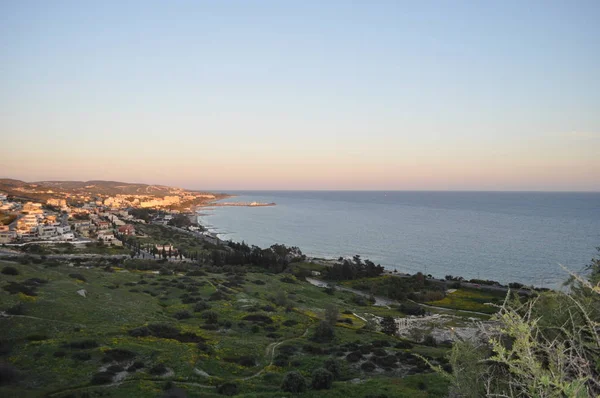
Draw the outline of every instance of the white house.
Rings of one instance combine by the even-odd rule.
[[[44,239],[48,239],[58,235],[57,231],[57,227],[52,225],[40,225],[37,227],[37,231],[39,238]]]

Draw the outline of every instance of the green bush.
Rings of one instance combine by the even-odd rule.
[[[341,376],[341,366],[339,362],[334,358],[328,358],[324,363],[324,368],[328,370],[333,376],[334,380],[339,380]]]
[[[24,315],[25,313],[25,309],[23,303],[19,303],[14,306],[11,307],[6,310],[6,313],[12,315]]]
[[[305,391],[307,386],[306,385],[306,381],[300,373],[296,371],[291,371],[293,372],[288,372],[285,376],[281,386],[282,391],[286,392],[295,393],[300,393]]]
[[[335,335],[333,327],[328,323],[322,320],[317,327],[311,339],[316,342],[321,343],[325,343],[329,342],[334,339]]]
[[[332,385],[334,376],[328,369],[320,368],[315,370],[312,374],[312,378],[311,387],[315,390],[330,389]]]
[[[179,320],[188,319],[192,317],[191,313],[189,311],[183,310],[181,311],[179,311],[174,314],[173,317]]]
[[[166,367],[163,363],[160,363],[153,366],[153,367],[149,369],[149,373],[153,375],[157,375],[159,376],[164,374],[167,373],[168,369]]]
[[[68,275],[70,276],[69,277],[85,282],[88,280],[81,274],[77,273],[72,273]]]
[[[16,276],[14,275],[18,275],[21,273],[14,267],[10,266],[6,266],[2,269],[1,273],[7,275],[11,275]]]
[[[113,372],[107,371],[103,371],[105,372],[100,372],[93,375],[91,382],[91,384],[98,385],[111,383],[115,374]]]
[[[232,382],[227,382],[217,387],[217,393],[228,396],[233,396],[238,394],[238,385]]]
[[[207,311],[201,314],[201,318],[205,320],[206,323],[211,324],[216,324],[218,321],[218,315],[216,312],[212,311]]]

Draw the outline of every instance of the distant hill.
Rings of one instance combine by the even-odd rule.
[[[162,196],[184,192],[188,190],[160,185],[95,180],[89,181],[47,181],[27,182],[8,178],[0,179],[0,191],[18,197],[32,199],[46,199],[52,196],[52,193],[59,193],[88,194],[93,195],[98,194],[105,195],[128,194],[133,194],[155,196]]]
[[[174,192],[181,192],[186,190],[179,188],[160,185],[154,185],[135,183],[130,183],[111,181],[92,180],[90,181],[41,181],[32,183],[55,190],[78,192],[91,192],[110,195],[123,194],[165,195]]]

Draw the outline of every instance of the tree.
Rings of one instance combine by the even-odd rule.
[[[312,380],[311,387],[316,390],[329,389],[331,388],[333,380],[333,374],[325,368],[320,368],[315,370],[312,374]]]
[[[398,328],[394,318],[390,316],[384,316],[381,322],[381,328],[383,333],[390,335],[395,335],[397,332]]]
[[[300,373],[296,371],[291,371],[293,372],[288,372],[285,376],[281,386],[282,391],[286,392],[295,393],[300,393],[306,391],[306,382],[304,378]]]
[[[337,322],[338,318],[339,312],[337,307],[331,304],[327,304],[325,308],[325,318],[327,322],[328,323],[332,326],[335,326]]]
[[[323,343],[331,341],[335,336],[334,330],[332,326],[328,323],[322,320],[317,327],[312,337],[312,340],[319,343]]]
[[[275,303],[278,305],[283,307],[287,305],[288,300],[286,292],[282,290],[278,290],[274,299]]]

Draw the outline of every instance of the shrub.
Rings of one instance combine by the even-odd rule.
[[[147,327],[137,327],[139,328],[135,328],[129,331],[128,334],[133,337],[145,337],[150,335],[151,333],[149,328]]]
[[[398,328],[396,323],[393,317],[389,316],[384,316],[381,322],[381,324],[382,332],[389,335],[393,335],[397,333]]]
[[[227,382],[217,387],[217,393],[223,395],[230,396],[237,395],[238,393],[238,388],[237,384],[231,382]]]
[[[76,349],[90,349],[98,347],[98,343],[95,340],[87,339],[86,340],[71,342],[65,345],[69,348]]]
[[[286,392],[295,393],[300,393],[306,391],[306,382],[304,378],[300,373],[296,371],[291,371],[293,372],[288,372],[285,376],[281,386],[282,391]]]
[[[73,359],[82,361],[86,361],[91,359],[91,354],[87,352],[77,352],[72,355],[72,357]]]
[[[85,282],[87,281],[85,277],[81,274],[77,273],[73,273],[69,274],[69,277]]]
[[[153,375],[157,375],[159,376],[164,374],[167,373],[168,369],[166,367],[163,363],[160,363],[153,366],[153,367],[149,369],[149,373]]]
[[[174,387],[171,387],[167,389],[166,388],[164,394],[160,397],[163,398],[185,398],[187,397],[187,393],[182,389]]]
[[[329,304],[327,304],[325,308],[325,318],[327,322],[328,323],[333,326],[337,323],[339,312],[338,308],[336,306]]]
[[[198,349],[199,350],[206,353],[210,353],[212,350],[211,346],[210,346],[204,342],[200,342],[196,344]]]
[[[346,360],[349,362],[358,362],[362,357],[363,356],[361,352],[359,351],[355,351],[350,353],[346,356]]]
[[[229,296],[227,294],[220,290],[218,290],[210,295],[208,299],[209,301],[213,301],[228,300],[229,298]]]
[[[426,335],[423,341],[423,344],[426,345],[430,346],[435,347],[437,346],[437,342],[434,337],[430,334],[429,334],[427,335]]]
[[[224,358],[224,361],[238,364],[245,367],[252,367],[256,366],[256,359],[252,357],[248,356],[242,356],[240,357],[230,357]]]
[[[242,320],[258,323],[268,324],[272,324],[274,322],[273,321],[269,316],[260,314],[250,314],[241,319],[244,319]]]
[[[297,325],[299,323],[295,320],[287,320],[282,323],[283,325],[284,326],[289,327]]]
[[[368,362],[364,362],[361,366],[361,369],[367,372],[371,372],[376,369],[376,365],[372,362],[370,361],[366,361]]]
[[[135,361],[132,365],[127,368],[127,371],[130,372],[134,372],[140,369],[144,368],[144,363],[140,361]]]
[[[216,324],[218,321],[218,315],[216,312],[212,311],[207,311],[201,314],[201,318],[205,320],[206,323],[211,324]]]
[[[0,385],[8,385],[13,383],[17,381],[18,377],[18,375],[17,370],[12,366],[13,365],[0,363]]]
[[[333,358],[328,358],[324,363],[324,368],[328,370],[332,374],[334,379],[336,380],[340,379],[341,373],[341,368],[340,364],[337,360]]]
[[[400,349],[411,349],[413,348],[413,344],[409,342],[405,341],[400,341],[395,344],[395,348]]]
[[[382,347],[390,347],[391,345],[389,341],[385,340],[376,340],[372,342],[372,345],[375,347],[381,348]]]
[[[91,382],[91,384],[98,385],[104,384],[108,384],[112,382],[114,375],[115,374],[109,371],[103,371],[105,372],[100,372],[93,375]]]
[[[197,302],[194,307],[194,312],[201,312],[205,310],[210,309],[211,307],[209,304],[203,301],[199,301],[201,302]]]
[[[384,349],[378,348],[373,350],[373,353],[375,356],[382,357],[387,355],[387,353]]]
[[[37,296],[37,293],[35,291],[35,286],[28,286],[22,283],[10,282],[8,282],[10,283],[2,288],[10,294],[15,294],[22,293],[28,296]]]
[[[149,324],[148,328],[151,334],[156,337],[170,339],[176,339],[179,335],[179,331],[177,328],[167,324]]]
[[[284,277],[280,279],[280,281],[286,283],[293,284],[297,283],[295,279],[291,277],[287,276],[284,276]]]
[[[11,307],[6,310],[6,313],[12,315],[24,315],[25,312],[23,303],[19,303],[14,306]]]
[[[66,352],[64,351],[57,351],[53,353],[53,356],[59,358],[65,357],[66,356]]]
[[[327,322],[321,321],[317,327],[311,339],[316,342],[320,343],[324,343],[333,340],[334,336],[334,330],[332,326]]]
[[[193,270],[195,271],[191,271],[187,273],[186,272],[186,276],[207,276],[207,275],[204,271],[198,270]]]
[[[27,340],[32,341],[43,341],[48,339],[49,337],[45,334],[35,334],[27,336]]]
[[[192,317],[192,316],[189,311],[183,310],[181,311],[179,311],[174,314],[173,317],[179,320],[188,319]]]
[[[7,275],[11,275],[16,276],[14,275],[18,275],[21,273],[14,267],[10,266],[6,266],[2,269],[1,273]]]
[[[396,362],[397,364],[397,357],[393,355],[386,355],[388,356],[378,357],[374,358],[374,362],[378,365],[385,368],[392,368],[397,367]]]
[[[331,388],[333,380],[333,374],[325,368],[320,368],[315,370],[312,374],[312,378],[311,387],[316,390],[329,389]]]
[[[136,357],[136,353],[129,350],[123,349],[111,349],[104,352],[104,357],[103,362],[121,362],[130,360]]]
[[[4,340],[0,340],[0,356],[9,354],[12,350],[12,344],[9,342]]]
[[[42,285],[48,283],[48,281],[47,280],[35,277],[34,278],[30,278],[23,282],[23,284],[30,286],[37,286]]]
[[[107,371],[114,373],[118,373],[123,371],[124,369],[122,366],[118,365],[112,365],[107,368]]]

